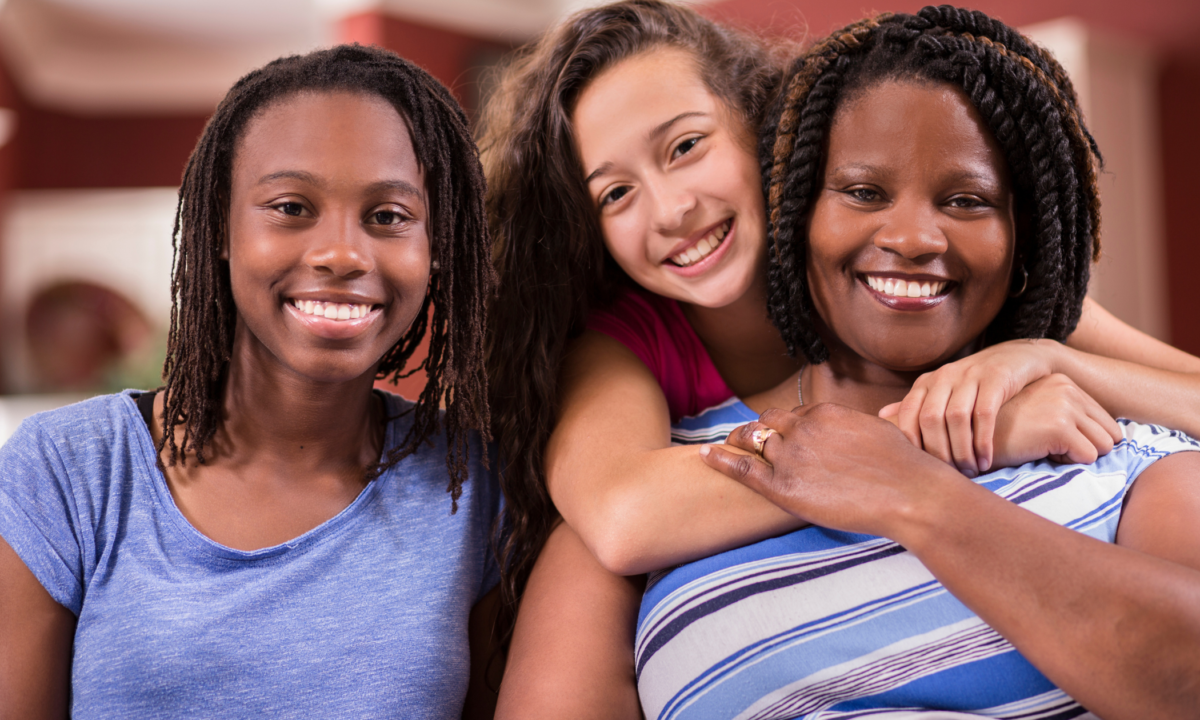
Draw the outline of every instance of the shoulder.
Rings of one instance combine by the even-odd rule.
[[[391,477],[405,488],[405,492],[425,502],[444,503],[448,513],[451,503],[447,490],[450,473],[448,460],[460,452],[465,462],[466,472],[459,507],[469,506],[484,514],[497,512],[500,493],[494,473],[489,469],[494,466],[495,448],[484,444],[478,432],[472,430],[465,432],[461,438],[461,446],[451,447],[446,433],[443,410],[439,410],[437,429],[421,443],[416,452],[408,456],[384,473],[384,477]],[[406,439],[414,423],[416,403],[388,392],[379,391],[384,400],[387,416],[390,420],[386,438],[385,453],[402,444]]]
[[[1128,454],[1149,459],[1158,459],[1177,452],[1190,451],[1200,451],[1200,442],[1183,432],[1148,423],[1140,423],[1121,418],[1118,422],[1122,430],[1123,438],[1113,450],[1121,449]]]
[[[65,461],[86,462],[130,448],[129,434],[137,431],[136,421],[140,421],[132,397],[127,393],[101,396],[53,410],[36,414],[24,420],[0,451],[0,457],[7,461],[15,457],[26,457],[33,452],[47,462],[58,456]]]

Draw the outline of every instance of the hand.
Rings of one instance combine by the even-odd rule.
[[[1120,426],[1093,398],[1078,387],[1070,378],[1060,374],[1052,374],[1028,385],[1002,407],[997,418],[994,438],[996,467],[1011,467],[1047,457],[1059,463],[1094,463],[1099,456],[1107,454],[1122,437]]]
[[[763,456],[741,454],[717,445],[703,446],[699,451],[709,465],[758,492],[783,509],[808,522],[840,530],[892,537],[911,508],[948,497],[948,482],[962,481],[961,474],[914,446],[888,421],[833,404],[820,404],[787,411],[771,408],[761,415],[759,421],[739,427],[725,440],[728,445],[753,452],[755,430],[775,429],[763,446]]]
[[[913,444],[955,467],[970,478],[987,471],[994,465],[994,437],[996,420],[1002,406],[1028,385],[1054,372],[1054,356],[1061,346],[1054,341],[1021,339],[998,344],[920,376],[902,402],[883,407],[879,417],[896,417],[896,423]]]

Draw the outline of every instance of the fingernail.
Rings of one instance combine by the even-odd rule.
[[[986,473],[990,470],[991,463],[990,458],[981,458],[979,461],[979,470],[981,474]]]
[[[710,452],[712,448],[708,445],[702,445],[699,449],[699,453],[702,457],[706,457]]]

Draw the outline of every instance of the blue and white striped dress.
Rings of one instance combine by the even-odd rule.
[[[1094,717],[1044,677],[1006,641],[954,597],[904,548],[885,538],[808,527],[792,533],[691,563],[652,577],[641,606],[635,647],[638,687],[646,718],[820,718],[960,718],[973,717],[1037,719]],[[1200,443],[1185,434],[1121,420],[1124,440],[1093,465],[1058,465],[1044,460],[978,477],[977,483],[1041,516],[1107,542],[1114,541],[1124,496],[1138,474],[1153,462],[1174,452],[1200,449]],[[735,398],[692,418],[684,418],[672,429],[676,443],[720,442],[734,428],[758,416]]]

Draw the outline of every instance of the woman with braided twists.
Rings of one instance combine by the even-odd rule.
[[[482,145],[502,287],[496,303],[491,364],[495,431],[502,455],[509,530],[506,593],[516,596],[560,513],[571,527],[558,529],[550,541],[580,555],[565,568],[598,559],[610,570],[629,574],[672,565],[793,529],[800,521],[708,468],[692,448],[670,447],[669,421],[727,399],[762,392],[795,373],[798,365],[767,318],[766,220],[752,135],[779,83],[778,51],[669,4],[641,0],[581,12],[525,51],[507,71],[485,111]],[[1195,402],[1176,401],[1197,396],[1200,361],[1134,332],[1085,299],[1074,334],[1056,324],[1051,340],[997,343],[919,379],[895,418],[914,442],[966,472],[1054,453],[1085,461],[1108,448],[1114,428],[1058,371],[1074,377],[1112,413],[1200,431]],[[1070,407],[1060,412],[1031,411],[1019,428],[1029,433],[1026,447],[993,447],[995,417],[1002,402],[1026,386]],[[948,8],[928,8],[919,22],[960,26],[982,38],[996,34],[1030,49],[1014,32],[982,16]],[[875,23],[869,21],[824,43],[826,53],[856,46]],[[543,609],[578,627],[595,627],[586,613],[567,614],[577,603],[556,601]],[[1033,289],[1045,267],[1014,267],[1013,291]],[[1050,60],[1031,47],[1029,60],[1052,73]],[[570,666],[570,657],[557,655],[549,670]],[[544,688],[551,673],[527,672]],[[530,697],[567,697],[562,693],[538,691]],[[519,652],[510,658],[512,671],[523,662]]]
[[[763,133],[769,157],[770,304],[785,341],[809,361],[802,370],[765,393],[723,404],[676,423],[672,434],[717,468],[813,526],[682,566],[653,577],[638,618],[635,668],[647,717],[839,718],[844,717],[1190,717],[1199,701],[1200,543],[1193,531],[1200,509],[1200,444],[1183,434],[1122,419],[1115,449],[1093,462],[1072,464],[1041,460],[971,478],[919,451],[877,413],[907,393],[922,372],[975,353],[992,338],[1022,338],[1078,316],[1100,212],[1088,165],[1098,161],[1062,73],[1014,35],[932,23],[924,14],[888,16],[848,29],[856,42],[821,43],[794,65],[787,90]],[[539,609],[562,587],[611,587],[595,563],[562,568],[563,543],[551,541],[529,585]],[[630,611],[612,591],[589,609],[595,617],[612,619]],[[1037,281],[1013,284],[1013,269],[1023,259],[1043,268]],[[915,282],[931,291],[917,295],[896,289]],[[568,626],[557,626],[560,642],[572,642]],[[1002,415],[996,432],[1014,431]],[[729,433],[728,446],[707,445]]]
[[[467,635],[492,601],[483,599],[498,580],[489,534],[499,508],[499,490],[483,467],[488,422],[483,361],[485,307],[495,283],[483,206],[483,175],[464,114],[448,91],[418,67],[383,49],[343,46],[274,61],[242,78],[219,104],[184,171],[176,223],[176,257],[165,385],[156,392],[125,391],[29,418],[0,452],[0,718],[302,718],[489,717],[494,696],[482,681],[488,631]],[[428,381],[416,403],[372,389],[377,378],[398,377],[424,337],[429,338]]]

